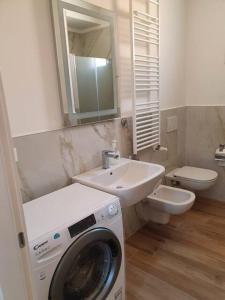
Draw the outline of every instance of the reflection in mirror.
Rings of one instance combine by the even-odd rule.
[[[66,19],[67,23],[71,72],[73,92],[75,103],[75,111],[85,113],[100,110],[113,109],[113,83],[111,51],[112,46],[111,41],[110,23],[86,16],[81,14],[66,10]],[[87,81],[89,85],[87,90]]]
[[[59,6],[58,19],[54,18],[55,31],[57,36],[56,20],[60,28],[60,39],[56,37],[58,57],[61,85],[61,90],[66,89],[66,93],[63,100],[64,108],[64,112],[67,112],[67,120],[72,125],[116,117],[118,113],[115,73],[115,56],[114,41],[113,18],[110,16],[104,16],[96,11],[98,8],[88,4],[88,8],[84,7],[86,2],[78,2],[84,4],[79,7],[75,5],[67,4],[66,2],[59,0]],[[59,50],[62,49],[63,67],[63,75],[62,72]],[[53,16],[54,15],[54,5],[53,7]],[[60,20],[60,15],[63,20]]]

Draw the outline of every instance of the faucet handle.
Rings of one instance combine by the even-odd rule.
[[[115,151],[111,150],[103,150],[102,153],[102,155],[115,155]]]
[[[109,158],[113,158],[117,159],[119,158],[119,154],[115,151],[111,150],[103,150],[102,153],[102,157],[103,169],[108,169],[109,167]]]
[[[110,150],[104,150],[103,149],[102,154],[106,154],[112,151]]]
[[[219,147],[219,151],[221,151],[222,152],[225,148],[225,144],[220,144]]]

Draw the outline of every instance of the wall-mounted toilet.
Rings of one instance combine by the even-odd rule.
[[[183,166],[185,167],[178,168],[173,170],[166,175],[165,175],[167,183],[168,184],[173,185],[177,183],[182,187],[190,190],[197,191],[205,190],[211,187],[215,184],[216,181],[218,176],[217,172],[207,169],[193,167],[187,166]]]

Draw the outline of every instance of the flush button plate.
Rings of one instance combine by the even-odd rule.
[[[178,123],[177,116],[170,116],[172,117],[168,117],[167,120],[167,131],[168,133],[174,131],[178,129]]]

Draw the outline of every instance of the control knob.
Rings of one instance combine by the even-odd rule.
[[[108,211],[108,212],[110,216],[114,216],[118,214],[118,208],[116,204],[111,204],[110,206],[109,204]]]

